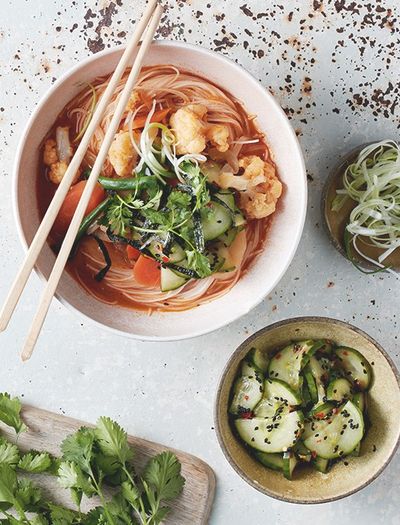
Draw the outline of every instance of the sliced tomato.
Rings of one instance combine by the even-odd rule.
[[[133,271],[135,279],[138,283],[150,288],[154,288],[160,286],[161,278],[161,270],[160,263],[146,256],[141,255],[136,262]]]
[[[128,244],[126,250],[128,259],[131,260],[135,261],[140,257],[141,253],[139,250],[134,247]]]
[[[86,185],[87,181],[85,180],[79,182],[71,187],[66,196],[53,226],[53,231],[59,235],[64,235],[68,229],[70,223],[74,214]],[[89,214],[95,208],[107,197],[104,190],[100,184],[96,184],[91,196],[86,210],[85,215]]]
[[[170,111],[169,107],[168,109],[164,109],[156,111],[155,111],[150,120],[150,122],[157,122],[161,123],[163,121]],[[138,129],[144,128],[145,123],[147,119],[147,115],[142,115],[137,117],[133,120],[132,127],[133,130]]]

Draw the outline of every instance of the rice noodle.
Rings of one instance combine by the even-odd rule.
[[[208,155],[224,161],[229,165],[233,173],[237,173],[239,169],[238,157],[244,145],[260,142],[261,135],[257,134],[254,139],[254,128],[244,109],[224,91],[206,80],[180,70],[172,66],[153,66],[142,71],[135,89],[141,96],[141,104],[133,109],[128,107],[121,120],[121,128],[129,131],[132,144],[138,148],[133,129],[133,121],[138,116],[148,115],[154,102],[157,108],[170,108],[174,110],[189,103],[202,104],[207,107],[207,119],[210,123],[227,125],[229,129],[229,137],[232,144],[228,151],[222,154],[213,148],[207,151]],[[237,282],[246,270],[253,259],[261,252],[269,219],[249,221],[246,227],[246,238],[247,246],[242,262],[235,270],[228,273],[221,273],[199,280],[192,279],[179,289],[168,292],[147,288],[134,281],[131,264],[113,264],[102,282],[102,287],[108,288],[125,299],[122,303],[126,303],[153,311],[183,311],[216,299],[227,293]],[[109,76],[97,79],[67,106],[67,115],[76,121],[75,132],[79,134],[89,113],[94,89],[98,100],[106,88],[109,80]],[[85,167],[93,165],[128,75],[129,70],[120,81],[101,121],[92,138],[84,160]],[[95,275],[104,265],[104,260],[99,248],[94,249],[83,243],[80,249],[80,253],[88,270]],[[107,294],[89,286],[86,280],[75,270],[74,275],[88,292],[103,302],[110,304],[118,304],[115,293]],[[105,176],[113,176],[113,168],[107,160],[102,170]],[[102,240],[106,240],[105,235],[99,231]],[[111,250],[115,247],[110,243],[106,244]]]

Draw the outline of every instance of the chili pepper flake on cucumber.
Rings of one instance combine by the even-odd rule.
[[[326,474],[334,463],[347,456],[358,456],[367,425],[367,396],[373,380],[372,368],[366,358],[357,350],[335,344],[331,341],[309,339],[291,343],[273,353],[253,348],[242,361],[238,376],[232,387],[229,411],[235,433],[259,462],[268,468],[281,472],[290,481],[298,464],[308,464],[318,471]]]

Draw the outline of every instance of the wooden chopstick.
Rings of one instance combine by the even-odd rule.
[[[104,138],[99,152],[65,237],[50,276],[40,300],[39,305],[28,334],[21,357],[24,361],[30,358],[49,308],[50,304],[67,261],[90,198],[117,130],[141,69],[144,57],[152,41],[163,11],[160,5],[157,5],[143,36],[142,42],[123,90],[120,95],[117,106]],[[141,34],[136,31],[128,47],[130,56],[136,47]],[[122,60],[127,56],[125,52],[117,69],[122,69],[121,62],[123,62],[123,69],[125,70],[128,60]],[[112,91],[114,91],[116,83],[114,81]],[[144,27],[141,22],[140,27]]]
[[[63,202],[86,152],[93,134],[99,124],[115,90],[116,86],[130,63],[134,52],[150,19],[155,11],[158,0],[149,0],[148,5],[112,76],[106,89],[100,100],[76,151],[44,217],[29,247],[22,265],[13,283],[0,313],[0,332],[6,329],[17,304],[39,255],[54,223]],[[153,26],[155,23],[155,18],[153,18]],[[93,183],[89,188],[93,189]],[[160,7],[157,12],[160,13]]]

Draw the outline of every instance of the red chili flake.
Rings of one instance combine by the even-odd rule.
[[[249,400],[249,396],[247,395],[244,396],[244,397],[246,401]]]
[[[246,419],[251,419],[253,418],[253,414],[252,411],[245,411],[247,412],[243,412],[240,414],[241,418]]]
[[[274,356],[276,360],[277,358],[279,360],[281,358],[281,354],[277,353],[279,354],[277,354]]]
[[[162,261],[166,263],[168,263],[170,259],[167,256],[163,255],[162,257]]]
[[[326,415],[322,412],[318,412],[320,413],[315,414],[315,417],[318,419],[323,419],[325,416]]]
[[[316,451],[311,451],[311,454],[312,458],[316,458],[317,456],[317,455]]]
[[[346,351],[343,351],[343,355],[347,356],[350,354]]]

